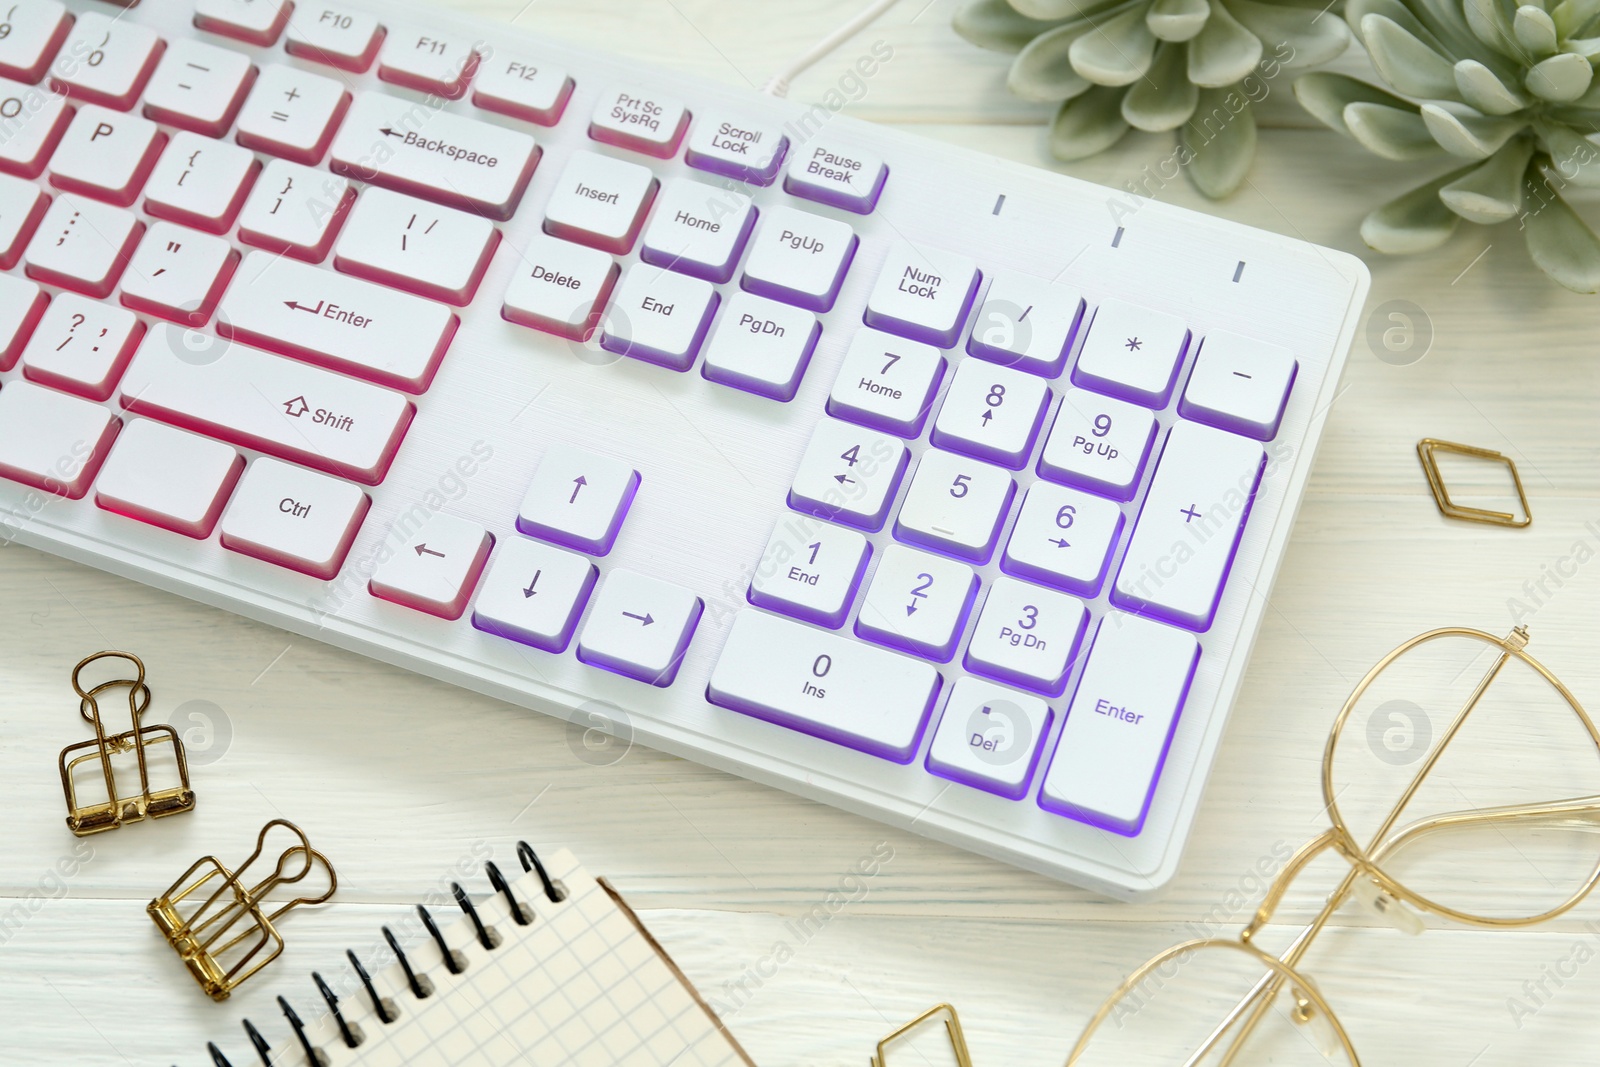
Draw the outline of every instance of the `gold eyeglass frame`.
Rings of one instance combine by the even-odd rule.
[[[1209,948],[1244,952],[1265,968],[1267,972],[1225,1017],[1184,1064],[1194,1065],[1225,1040],[1230,1040],[1218,1067],[1232,1065],[1282,989],[1289,985],[1293,998],[1291,1019],[1304,1025],[1322,1013],[1352,1067],[1361,1067],[1350,1037],[1312,980],[1295,970],[1315,939],[1364,878],[1375,884],[1377,909],[1385,912],[1405,904],[1473,927],[1498,928],[1528,926],[1554,918],[1576,907],[1600,882],[1600,853],[1582,886],[1563,902],[1535,916],[1506,918],[1474,915],[1433,901],[1385,872],[1381,864],[1387,858],[1430,834],[1507,822],[1551,824],[1582,820],[1591,825],[1600,822],[1600,795],[1537,804],[1504,806],[1436,815],[1395,828],[1396,822],[1496,677],[1512,659],[1522,662],[1544,679],[1577,716],[1599,756],[1600,732],[1569,689],[1545,666],[1525,652],[1528,630],[1518,626],[1504,639],[1476,629],[1449,626],[1412,637],[1382,658],[1355,686],[1335,720],[1324,749],[1321,786],[1332,826],[1297,849],[1274,880],[1257,910],[1237,939],[1211,938],[1189,940],[1160,953],[1131,973],[1093,1015],[1068,1056],[1067,1067],[1079,1064],[1100,1026],[1144,979],[1171,960]],[[1339,806],[1333,779],[1334,758],[1347,720],[1376,678],[1402,655],[1424,644],[1452,636],[1481,641],[1501,652],[1428,754],[1366,848],[1359,847]],[[1256,947],[1252,939],[1267,924],[1293,881],[1314,858],[1331,848],[1350,863],[1350,869],[1315,917],[1300,931],[1280,957]]]

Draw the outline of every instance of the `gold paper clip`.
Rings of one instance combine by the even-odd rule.
[[[65,821],[75,835],[82,836],[114,829],[127,823],[192,811],[196,801],[189,783],[184,747],[174,728],[166,724],[142,726],[140,721],[151,700],[142,660],[129,652],[106,650],[82,659],[73,670],[72,685],[80,699],[80,715],[95,728],[95,738],[63,748],[58,762],[69,813]],[[101,693],[119,686],[127,687],[132,729],[107,737],[97,698]],[[162,743],[172,744],[179,780],[178,786],[151,792],[146,749]],[[73,771],[81,764],[98,758],[107,796],[103,803],[79,804]],[[105,659],[125,659],[137,669],[134,677],[113,679],[85,690],[80,675],[89,665]],[[139,773],[139,792],[128,796],[120,796],[111,757],[131,751],[135,754]]]
[[[941,1016],[959,1067],[972,1067],[972,1062],[955,1009],[949,1004],[940,1004],[888,1035],[878,1043],[876,1051],[870,1062],[870,1067],[887,1067],[887,1047],[896,1041],[909,1035],[934,1018]]]
[[[324,903],[337,888],[336,874],[324,855],[312,849],[304,832],[284,819],[268,821],[259,834],[256,849],[236,871],[231,872],[211,855],[198,860],[162,895],[151,901],[146,910],[206,993],[215,1001],[225,1000],[234,989],[282,953],[284,943],[273,922],[295,906]],[[277,887],[302,880],[318,865],[327,873],[328,887],[319,896],[295,898],[267,914],[262,910],[265,897]],[[248,888],[241,882],[246,870],[262,856],[269,833],[280,825],[296,836],[298,843],[283,849],[270,876]],[[189,901],[215,882],[215,886],[197,907]],[[243,931],[223,940],[241,920],[249,920]]]
[[[1517,468],[1511,459],[1499,452],[1467,445],[1428,438],[1419,441],[1417,451],[1439,510],[1447,517],[1484,524],[1522,528],[1531,524],[1531,512]],[[1521,519],[1511,513],[1471,507],[1453,503],[1434,456],[1439,452],[1484,459],[1501,463],[1509,470],[1522,510]]]

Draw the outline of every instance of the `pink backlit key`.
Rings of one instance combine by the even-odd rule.
[[[166,141],[166,137],[154,122],[96,105],[84,105],[77,112],[50,163],[50,182],[57,188],[90,196],[121,206],[130,206],[138,196]]]
[[[79,291],[91,296],[104,297],[114,289],[145,227],[131,212],[64,192],[53,201],[23,254],[26,273],[37,280]]]
[[[380,563],[370,581],[370,591],[374,596],[447,619],[460,619],[481,574],[494,540],[482,526],[450,514],[434,513],[411,535],[393,538],[393,553]]]
[[[326,257],[356,195],[348,180],[329,173],[282,160],[271,160],[266,164],[240,214],[238,235],[242,242],[312,262],[319,262]]]
[[[282,64],[266,64],[262,68],[239,115],[236,138],[240,145],[308,165],[320,162],[349,103],[350,95],[341,82]]]
[[[67,292],[57,296],[39,322],[22,355],[23,374],[31,380],[98,401],[109,397],[144,333],[146,327],[127,309]]]
[[[159,220],[148,228],[122,279],[122,303],[131,308],[193,327],[207,323],[240,258],[225,239]]]
[[[338,270],[381,281],[398,288],[460,306],[469,304],[500,237],[490,220],[382,189],[369,188],[361,195],[336,245],[333,262]]]
[[[472,103],[477,107],[541,125],[552,126],[559,121],[573,90],[573,80],[562,67],[524,57],[497,53],[483,61],[474,85]]]
[[[659,185],[653,173],[646,167],[591,152],[574,151],[558,177],[545,210],[544,230],[552,236],[578,242],[617,255],[631,251]]]
[[[178,131],[170,140],[146,183],[144,209],[149,214],[213,233],[224,233],[231,228],[259,169],[253,153],[238,145],[205,137],[186,131]]]
[[[0,175],[0,270],[9,270],[21,259],[23,251],[48,207],[49,197],[33,183],[7,175]]]
[[[464,95],[479,63],[478,45],[466,38],[444,35],[407,26],[391,26],[379,56],[379,78],[384,81],[451,99],[457,99]]]
[[[48,297],[35,283],[13,275],[0,275],[0,372],[10,370],[15,364],[48,303]]]
[[[0,40],[0,74],[32,85],[40,81],[72,25],[72,20],[60,0],[18,0],[7,9],[4,22],[11,28]]]
[[[332,5],[303,2],[296,6],[290,18],[285,48],[289,54],[360,74],[369,68],[386,33],[373,15]]]
[[[16,380],[0,388],[0,476],[69,499],[83,498],[116,436],[122,422],[103,406],[28,382]]]
[[[592,139],[661,158],[670,158],[676,153],[690,121],[690,115],[684,104],[675,98],[637,89],[625,88],[607,93],[596,106],[589,130]]]
[[[150,420],[132,419],[119,435],[95,484],[95,502],[100,508],[197,539],[209,538],[245,463],[243,457],[228,445]]]
[[[194,40],[175,40],[164,54],[144,94],[143,113],[147,118],[214,137],[225,134],[242,105],[255,73],[247,55]]]
[[[65,132],[71,114],[63,97],[41,86],[30,86],[0,78],[0,116],[13,109],[17,110],[16,117],[4,121],[5,138],[0,138],[0,171],[30,178],[39,176]]]
[[[370,504],[367,494],[355,485],[265,456],[254,459],[241,479],[221,520],[220,541],[224,548],[326,580],[337,575]]]
[[[117,16],[113,18],[98,11],[89,11],[79,17],[51,68],[51,86],[75,99],[121,110],[130,109],[149,80],[165,44],[152,30]]]
[[[411,403],[401,394],[294,360],[278,356],[235,342],[213,359],[198,362],[184,343],[184,329],[165,322],[151,327],[123,379],[119,402],[131,411],[371,485],[382,480],[414,412]]]
[[[196,0],[194,23],[200,29],[259,45],[269,46],[275,43],[282,31],[294,6],[291,0]]]

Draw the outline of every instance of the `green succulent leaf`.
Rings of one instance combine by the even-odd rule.
[[[1186,173],[1198,190],[1212,199],[1219,199],[1233,193],[1244,181],[1254,156],[1257,139],[1257,131],[1249,99],[1238,86],[1201,90],[1195,114],[1179,132],[1180,145],[1192,155]]]
[[[1210,14],[1210,0],[1155,0],[1148,10],[1147,21],[1152,33],[1163,41],[1188,41],[1201,32]]]
[[[1121,113],[1120,102],[1125,90],[1118,87],[1094,86],[1082,95],[1063,104],[1051,127],[1049,139],[1051,149],[1056,158],[1069,162],[1094,155],[1112,146],[1125,135],[1129,127]]]
[[[1491,115],[1504,115],[1520,110],[1528,105],[1527,98],[1504,83],[1493,70],[1478,60],[1465,59],[1455,63],[1454,74],[1458,90],[1463,100],[1481,112]]]
[[[1536,57],[1550,56],[1559,48],[1558,34],[1552,18],[1544,9],[1527,3],[1517,9],[1512,25],[1516,41],[1529,53]]]
[[[1533,139],[1519,136],[1510,141],[1489,159],[1460,178],[1442,187],[1439,195],[1443,203],[1457,214],[1471,222],[1488,225],[1506,221],[1516,216],[1521,207],[1525,172],[1534,149]]]
[[[1346,75],[1332,72],[1313,72],[1298,76],[1292,86],[1297,99],[1308,112],[1331,128],[1347,136],[1354,136],[1344,120],[1344,110],[1352,103],[1374,104],[1415,113],[1417,106],[1380,88]]]
[[[1525,240],[1530,256],[1538,267],[1564,287],[1579,293],[1600,292],[1600,238],[1562,198],[1553,186],[1535,167],[1529,170],[1526,185],[1527,210],[1523,217]]]
[[[1345,0],[1344,19],[1352,35],[1366,47],[1361,25],[1366,16],[1371,14],[1382,15],[1405,29],[1434,50],[1443,54],[1449,50],[1420,20],[1402,0]]]
[[[1215,88],[1233,85],[1245,78],[1259,64],[1263,51],[1262,41],[1244,26],[1217,0],[1211,0],[1212,13],[1202,31],[1189,44],[1187,62],[1188,79],[1202,88]]]
[[[1350,41],[1350,34],[1345,24],[1331,13],[1278,3],[1262,3],[1255,0],[1225,0],[1228,11],[1262,42],[1270,42],[1277,55],[1287,46],[1293,60],[1284,60],[1296,67],[1316,66],[1332,60],[1345,51]]]
[[[1052,21],[1077,20],[1099,16],[1103,12],[1134,3],[1136,0],[1009,0],[1010,5],[1022,16],[1035,20]]]
[[[1469,159],[1486,159],[1528,124],[1524,119],[1486,116],[1467,105],[1442,102],[1421,105],[1421,117],[1432,137],[1450,154]]]
[[[1439,194],[1441,189],[1467,172],[1455,171],[1428,182],[1377,208],[1364,219],[1360,228],[1361,237],[1371,247],[1386,254],[1410,254],[1430,250],[1444,243],[1457,228],[1461,218],[1443,203]]]
[[[1548,158],[1547,165],[1565,181],[1582,187],[1593,188],[1600,187],[1600,147],[1567,125],[1551,121],[1541,121],[1535,125],[1535,132]]]
[[[1383,15],[1369,14],[1362,19],[1362,34],[1374,66],[1382,78],[1402,93],[1425,99],[1455,99],[1458,94],[1452,63],[1413,35]]]
[[[1439,155],[1441,150],[1414,105],[1407,108],[1390,107],[1384,104],[1357,101],[1346,106],[1342,113],[1343,124],[1355,139],[1374,154],[1393,160],[1410,160]]]
[[[1580,55],[1592,61],[1600,57],[1600,37],[1589,37],[1587,38],[1571,38],[1564,40],[1562,47],[1564,52]]]
[[[1600,0],[1562,0],[1549,10],[1558,32],[1563,39],[1575,36],[1600,14]]]
[[[1092,22],[1078,21],[1058,26],[1038,36],[1023,49],[1013,62],[1008,73],[1008,85],[1012,92],[1025,99],[1047,102],[1060,102],[1080,95],[1092,84],[1074,69],[1070,61],[1070,49],[1074,42],[1093,29]]]
[[[1538,97],[1554,102],[1571,102],[1582,96],[1593,80],[1594,70],[1587,58],[1571,52],[1558,54],[1542,61],[1532,67],[1525,78],[1525,86]]]
[[[1521,49],[1516,40],[1512,25],[1512,10],[1508,0],[1463,0],[1463,9],[1469,26],[1478,40],[1503,56],[1516,58],[1520,56]]]
[[[1163,43],[1158,49],[1155,60],[1149,73],[1130,87],[1121,102],[1121,113],[1130,126],[1148,132],[1161,132],[1174,129],[1188,121],[1195,110],[1200,90],[1185,76],[1185,53],[1181,44]]]
[[[954,15],[952,25],[957,33],[976,46],[994,51],[1016,53],[1036,37],[1050,29],[1055,23],[1050,21],[1031,19],[1021,14],[1006,0],[968,0]]]
[[[1074,69],[1086,79],[1098,85],[1123,86],[1135,82],[1148,71],[1153,60],[1156,39],[1147,26],[1143,8],[1133,7],[1119,13],[1073,41],[1070,47],[1070,60]]]

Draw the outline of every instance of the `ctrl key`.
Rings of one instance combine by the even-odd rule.
[[[325,580],[336,576],[371,502],[364,491],[355,485],[267,457],[258,457],[247,468],[221,521],[221,543],[225,548]]]

